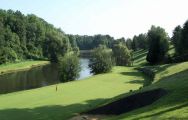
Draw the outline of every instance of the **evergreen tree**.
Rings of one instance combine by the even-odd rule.
[[[183,27],[182,32],[180,45],[182,49],[181,52],[181,54],[188,54],[188,20],[184,23]]]
[[[147,53],[147,58],[146,58],[149,63],[151,64],[155,64],[160,63],[164,61],[166,56],[167,56],[167,52],[169,48],[168,38],[167,34],[163,28],[152,26],[150,30],[148,32],[149,48],[148,55]]]
[[[173,32],[172,41],[173,44],[175,48],[176,54],[176,55],[180,55],[182,52],[183,47],[182,47],[181,43],[182,44],[181,42],[182,30],[181,26],[177,26],[174,30]]]

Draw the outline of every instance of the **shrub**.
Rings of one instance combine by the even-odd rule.
[[[79,73],[81,69],[80,64],[79,57],[78,59],[77,55],[73,54],[67,54],[63,57],[59,57],[58,62],[59,60],[59,71],[60,81],[62,82],[66,82],[74,80],[78,78],[79,77]]]
[[[112,50],[113,50],[113,57],[114,55],[116,65],[121,66],[126,66],[131,64],[131,56],[130,52],[126,46],[127,45],[124,45],[120,43],[115,45],[114,46]]]
[[[113,65],[113,61],[111,52],[104,46],[99,46],[99,47],[94,49],[92,54],[92,58],[90,60],[89,66],[91,70],[91,73],[96,74],[105,73],[111,71]]]

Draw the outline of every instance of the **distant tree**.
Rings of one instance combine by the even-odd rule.
[[[98,35],[91,36],[83,35],[85,36],[77,35],[68,35],[70,40],[71,45],[74,44],[76,44],[73,42],[75,38],[75,40],[77,45],[78,46],[80,50],[90,50],[95,48],[102,44],[103,45],[108,46],[106,47],[111,48],[114,41],[114,38],[108,35],[102,35],[98,34]]]
[[[113,61],[112,54],[109,49],[106,48],[106,46],[100,45],[100,46],[94,49],[92,54],[92,58],[90,60],[89,66],[91,70],[91,73],[95,74],[106,73],[110,71],[111,71],[113,65]]]
[[[129,50],[132,50],[133,48],[133,43],[131,39],[129,37],[126,41],[126,45]]]
[[[178,26],[174,29],[172,38],[171,38],[173,45],[174,43],[175,51],[175,55],[176,56],[172,57],[171,62],[180,62],[187,61],[188,59],[188,20],[184,23],[183,28],[180,26]]]
[[[121,38],[116,40],[117,42],[114,44],[119,44],[120,43],[126,45],[126,41],[124,37]]]
[[[147,58],[146,58],[149,63],[152,64],[156,64],[164,61],[165,58],[167,54],[167,52],[169,48],[168,38],[167,34],[163,28],[159,27],[152,26],[150,30],[148,32],[149,48],[148,55],[147,53]]]
[[[136,34],[133,38],[133,43],[132,44],[133,50],[146,49],[148,48],[148,42],[147,35],[145,34],[139,34],[137,37]]]
[[[177,26],[174,30],[173,32],[172,41],[173,44],[175,48],[176,54],[177,55],[179,55],[182,51],[183,48],[181,44],[183,44],[181,42],[182,30],[181,26]]]
[[[59,60],[59,71],[60,81],[62,82],[66,82],[74,80],[78,78],[79,77],[79,73],[81,69],[80,63],[79,59],[77,55],[71,53],[67,53],[64,57],[60,57]]]
[[[143,49],[147,49],[148,47],[148,42],[147,35],[145,34],[139,34],[138,39],[139,44],[139,48]]]
[[[68,35],[69,40],[72,48],[74,48],[78,47],[77,44],[76,40],[76,36],[72,35]]]
[[[188,54],[188,20],[184,23],[182,31],[181,40],[180,44],[182,48],[181,50],[181,54]]]
[[[131,56],[130,52],[126,46],[127,45],[124,45],[121,43],[117,44],[115,44],[112,50],[113,52],[113,57],[114,55],[116,65],[121,66],[123,66],[130,65],[131,61]]]

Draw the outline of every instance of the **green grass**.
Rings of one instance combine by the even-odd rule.
[[[171,44],[169,48],[168,54],[172,56],[175,54],[175,49],[173,45]]]
[[[85,111],[103,104],[112,100],[114,100],[113,98],[124,93],[128,93],[131,90],[135,90],[139,88],[142,84],[143,79],[142,74],[136,71],[132,68],[122,67],[114,67],[112,72],[110,73],[98,75],[83,80],[72,82],[60,84],[58,86],[58,90],[56,93],[54,85],[37,89],[20,92],[10,93],[11,94],[0,95],[0,120],[61,120],[65,120],[69,118],[77,113]]]
[[[188,120],[188,62],[184,62],[182,63],[174,64],[170,64],[154,66],[146,66],[148,67],[156,72],[156,76],[154,81],[153,84],[140,90],[135,91],[134,93],[138,93],[144,91],[148,91],[152,89],[158,88],[162,88],[166,90],[167,91],[167,95],[161,98],[155,102],[151,105],[123,114],[119,116],[114,116],[113,118],[109,118],[109,120],[160,120]],[[128,94],[125,94],[120,97],[123,97],[128,96]]]
[[[47,64],[50,62],[48,61],[21,61],[23,62],[12,63],[4,64],[0,65],[0,74],[2,74],[10,72],[22,70],[27,69],[29,69],[34,66],[39,66],[40,65]]]
[[[136,66],[142,66],[147,64],[146,58],[147,52],[147,50],[139,50],[134,52],[133,53],[133,58],[134,60],[133,65]]]

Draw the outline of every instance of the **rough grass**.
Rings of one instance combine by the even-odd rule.
[[[130,91],[131,90],[135,90],[139,88],[142,84],[143,79],[142,74],[136,71],[132,68],[120,67],[115,67],[111,73],[98,75],[83,80],[72,82],[60,84],[58,86],[58,91],[55,90],[55,85],[50,86],[32,90],[29,90],[21,92],[17,92],[4,95],[0,95],[0,120],[61,120],[65,120],[76,114],[93,108],[97,106],[113,100],[114,97]]]
[[[0,74],[2,74],[10,72],[18,71],[22,70],[29,69],[32,67],[46,64],[49,64],[49,61],[21,61],[23,62],[11,63],[0,65]]]

